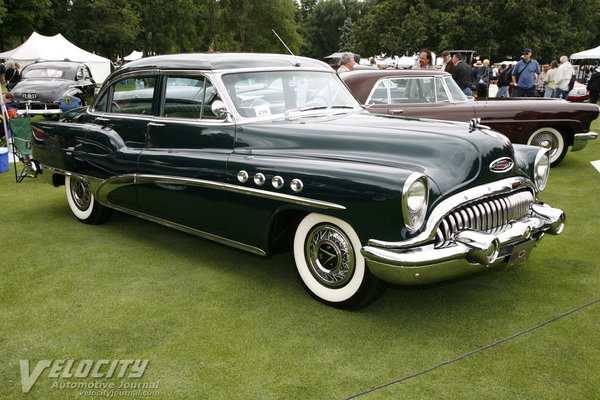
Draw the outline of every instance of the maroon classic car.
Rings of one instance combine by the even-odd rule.
[[[474,119],[478,122],[504,134],[514,143],[531,144],[551,148],[551,159],[552,167],[558,165],[566,154],[568,146],[572,146],[572,151],[582,150],[586,145],[588,140],[597,138],[597,133],[589,131],[591,122],[598,117],[600,107],[595,104],[572,103],[557,99],[490,99],[483,102],[467,97],[456,84],[450,74],[441,71],[425,70],[362,70],[341,74],[342,78],[360,102],[372,113],[397,115],[466,122],[470,123]]]

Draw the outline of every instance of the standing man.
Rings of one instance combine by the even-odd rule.
[[[541,72],[538,62],[532,59],[532,50],[528,48],[522,49],[522,58],[515,66],[512,71],[513,93],[512,92],[513,97],[536,97],[537,93],[537,87],[539,83]]]
[[[502,64],[501,67],[500,73],[499,73],[497,82],[498,90],[495,97],[498,98],[502,98],[502,97],[506,98],[510,97],[509,94],[509,88],[511,77],[509,76],[510,72],[506,64]]]
[[[450,52],[446,50],[442,52],[442,56],[443,64],[441,69],[446,72],[451,73],[454,65]]]
[[[432,52],[426,49],[422,49],[420,53],[419,60],[419,65],[417,66],[413,66],[412,69],[427,70],[435,70],[435,68],[432,63]]]
[[[354,55],[353,53],[349,52],[345,52],[341,55],[340,62],[340,66],[337,71],[338,74],[345,72],[349,72],[353,70],[355,64]]]
[[[555,80],[557,86],[553,97],[557,98],[568,99],[568,94],[570,90],[569,85],[571,81],[572,76],[574,75],[574,71],[573,67],[568,60],[568,56],[564,55],[560,57],[560,65],[557,70],[555,74]]]
[[[600,92],[600,67],[596,67],[593,72],[588,82],[587,87],[590,93],[590,104],[596,104],[598,100]]]
[[[457,84],[463,92],[468,96],[472,96],[472,90],[471,69],[469,65],[464,62],[464,55],[460,53],[455,53],[452,60],[454,65],[452,72],[452,77]]]

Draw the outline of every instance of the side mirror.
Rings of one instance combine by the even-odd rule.
[[[220,100],[216,100],[212,103],[211,108],[211,110],[215,116],[219,117],[220,118],[225,118],[228,114],[228,112],[226,106],[224,102]]]

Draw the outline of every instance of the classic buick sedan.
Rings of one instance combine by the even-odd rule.
[[[478,125],[443,121],[426,122],[415,119],[373,115],[364,110],[329,66],[308,58],[268,54],[184,54],[148,58],[131,63],[109,76],[92,106],[70,111],[59,121],[40,121],[32,124],[34,165],[40,176],[57,186],[64,184],[69,207],[78,220],[92,224],[106,223],[113,209],[264,256],[290,247],[301,283],[312,296],[331,306],[352,309],[364,306],[381,294],[386,282],[404,285],[422,285],[472,273],[500,264],[511,265],[524,261],[546,233],[559,234],[564,227],[565,213],[540,201],[536,195],[545,188],[549,172],[548,149],[511,143],[504,135]]]
[[[467,122],[474,118],[480,119],[481,123],[506,135],[512,142],[546,147],[550,149],[551,165],[557,166],[566,155],[568,146],[572,146],[572,151],[582,150],[589,140],[597,138],[597,133],[589,131],[591,122],[598,117],[600,109],[597,105],[570,103],[554,99],[492,99],[481,101],[467,98],[449,74],[442,71],[373,70],[371,71],[359,71],[342,74],[342,78],[356,97],[371,113],[377,113]]]

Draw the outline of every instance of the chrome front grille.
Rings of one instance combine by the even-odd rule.
[[[516,221],[526,216],[534,200],[534,195],[529,189],[516,192],[494,196],[468,203],[463,205],[452,211],[443,218],[436,232],[435,245],[436,248],[442,247],[450,242],[455,233],[465,229],[470,229],[478,231],[484,231],[493,233],[500,230],[511,221]]]

